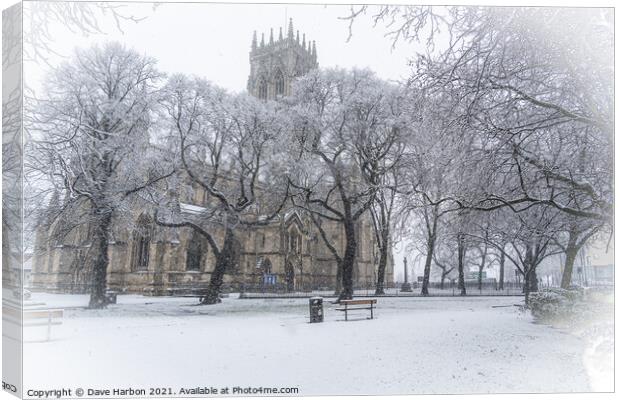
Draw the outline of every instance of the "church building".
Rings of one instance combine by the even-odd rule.
[[[335,290],[337,271],[336,262],[310,218],[301,211],[290,207],[265,226],[239,228],[235,231],[234,268],[226,273],[224,289],[232,291],[269,291],[280,292],[322,290]],[[190,228],[172,228],[159,226],[154,223],[152,209],[145,207],[133,212],[134,224],[115,224],[110,244],[107,282],[110,289],[123,293],[138,293],[150,295],[171,295],[195,292],[207,288],[215,259],[205,239]],[[87,292],[91,272],[89,266],[91,244],[88,226],[81,226],[60,237],[54,233],[63,227],[61,219],[51,222],[41,221],[37,231],[32,266],[32,289],[57,292]],[[249,56],[250,70],[247,85],[247,93],[262,99],[273,100],[290,95],[293,80],[318,67],[316,45],[294,31],[291,20],[285,38],[281,28],[276,41],[272,29],[267,42],[262,34],[260,44],[254,32]],[[370,215],[366,215],[359,220],[357,228],[358,250],[354,272],[354,287],[374,287],[377,275],[378,253]],[[180,200],[181,211],[186,214],[199,213],[209,196],[199,186],[187,191]],[[343,254],[345,240],[343,227],[334,222],[324,221],[322,226],[334,246]],[[386,283],[393,282],[393,263],[390,256],[386,272]],[[213,227],[213,236],[221,243],[224,234],[219,227]]]

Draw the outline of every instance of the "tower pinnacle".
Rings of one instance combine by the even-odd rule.
[[[257,38],[257,32],[253,32],[252,43],[252,49],[249,55],[250,63],[250,72],[247,83],[247,89],[250,94],[260,99],[269,100],[275,100],[290,95],[294,79],[299,77],[318,66],[316,55],[316,44],[308,38],[306,38],[306,34],[293,28],[292,17],[288,22],[288,31],[284,37],[283,33],[287,26],[278,27],[278,38],[274,34],[275,27],[261,34],[260,42]]]
[[[289,39],[293,39],[294,33],[293,26],[293,22],[291,17],[289,21],[288,33],[288,37]]]

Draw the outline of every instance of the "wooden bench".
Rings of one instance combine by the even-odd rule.
[[[345,321],[348,321],[348,312],[354,310],[370,310],[370,319],[374,318],[373,312],[376,302],[377,304],[377,299],[358,299],[354,300],[342,300],[338,303],[345,306],[341,308],[336,308],[337,311],[343,311],[345,314]]]
[[[46,336],[46,340],[49,341],[51,337],[51,325],[61,325],[64,312],[64,309],[24,309],[23,312],[19,309],[11,307],[3,307],[3,320],[16,324],[20,324],[24,327],[29,326],[47,326]]]

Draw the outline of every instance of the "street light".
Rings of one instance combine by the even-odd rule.
[[[407,261],[406,257],[403,258],[404,264],[404,282],[401,287],[401,292],[412,292],[412,289],[410,284],[408,281],[408,276]]]

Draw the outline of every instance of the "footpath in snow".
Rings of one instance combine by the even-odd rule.
[[[296,387],[300,395],[548,392],[590,391],[591,387],[582,361],[584,345],[580,339],[561,330],[533,322],[531,317],[512,305],[523,301],[522,297],[430,298],[379,298],[375,320],[366,320],[363,311],[359,320],[344,322],[344,316],[329,303],[325,303],[325,323],[308,324],[308,299],[239,299],[233,296],[214,306],[197,306],[192,298],[159,298],[125,295],[118,297],[118,303],[105,310],[86,310],[87,296],[35,294],[32,299],[46,302],[48,306],[65,308],[64,324],[53,327],[52,342],[30,342],[24,346],[25,388],[41,390],[59,387],[104,388],[138,388],[165,387],[178,394],[181,388],[212,387]],[[28,332],[34,340],[37,332]]]

